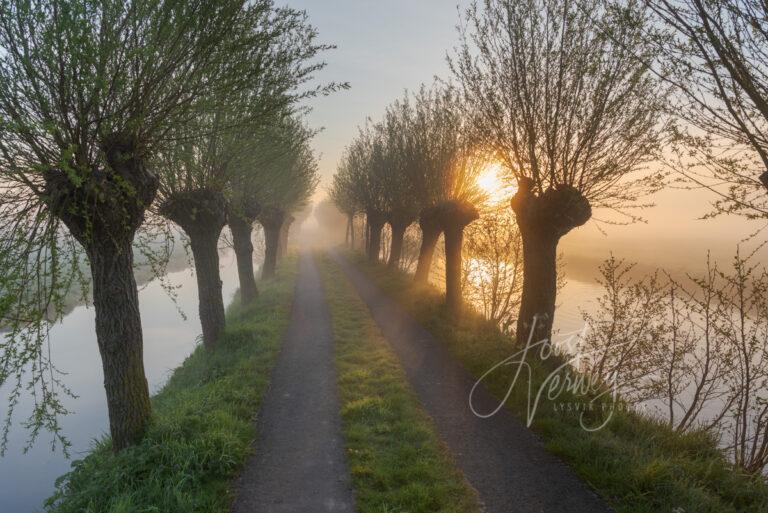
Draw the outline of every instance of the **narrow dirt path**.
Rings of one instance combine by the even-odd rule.
[[[366,276],[341,255],[335,252],[331,255],[351,281],[400,359],[410,383],[468,480],[476,489],[488,513],[594,513],[612,511],[562,461],[546,451],[540,440],[505,408],[490,418],[482,419],[473,415],[468,405],[468,397],[475,380],[449,353],[444,346],[392,301]],[[486,389],[478,387],[472,399],[480,411],[492,411],[499,402]]]
[[[257,421],[259,432],[256,451],[237,483],[232,511],[236,513],[292,513],[353,512],[355,508],[341,431],[333,354],[333,341],[328,308],[318,269],[310,254],[301,254],[291,322]]]

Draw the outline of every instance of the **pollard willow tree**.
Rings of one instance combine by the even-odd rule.
[[[412,139],[419,136],[414,133],[413,112],[407,94],[404,99],[393,102],[386,110],[382,120],[373,126],[379,144],[371,162],[370,172],[376,174],[375,180],[382,185],[385,218],[391,229],[391,241],[388,264],[389,268],[399,268],[405,233],[407,229],[418,217],[422,201],[414,191],[414,182],[421,171],[420,164],[412,155]]]
[[[265,252],[262,277],[267,278],[274,276],[279,255],[281,231],[283,231],[286,222],[291,223],[291,213],[304,207],[318,185],[318,165],[317,160],[310,146],[310,142],[314,132],[306,127],[301,118],[295,116],[283,120],[280,130],[276,135],[275,142],[283,145],[281,155],[270,163],[275,172],[261,175],[263,182],[255,188],[258,194],[258,201],[263,206],[257,218],[264,230]]]
[[[275,127],[280,125],[277,117],[260,130],[244,133],[239,143],[248,149],[242,154],[246,157],[237,161],[235,170],[229,178],[227,197],[228,197],[228,223],[232,237],[232,243],[237,263],[241,300],[242,304],[249,304],[254,300],[258,293],[253,264],[253,245],[252,240],[253,226],[262,208],[259,198],[259,193],[264,181],[280,173],[270,165],[285,151],[282,144],[273,136]]]
[[[285,232],[285,217],[290,214],[282,208],[280,195],[293,178],[290,174],[291,159],[306,146],[314,132],[305,128],[297,117],[282,113],[273,119],[259,131],[244,134],[240,141],[250,147],[245,158],[238,163],[236,171],[230,179],[228,194],[230,201],[229,223],[238,265],[242,301],[248,303],[245,291],[252,288],[255,296],[256,286],[253,268],[253,250],[252,239],[253,223],[257,221],[276,226],[278,242],[273,256],[272,233],[270,230],[269,260],[275,259],[271,270],[277,263],[280,235]],[[276,210],[273,205],[280,205],[280,209]]]
[[[590,220],[593,207],[613,210],[633,218],[630,208],[640,206],[641,197],[660,187],[660,175],[641,172],[656,151],[659,139],[658,123],[662,107],[662,89],[644,65],[654,57],[643,33],[646,23],[646,12],[632,4],[619,9],[602,0],[571,2],[564,0],[484,0],[469,7],[461,33],[463,42],[450,64],[474,116],[476,131],[488,147],[505,165],[517,190],[511,202],[523,241],[524,281],[516,332],[518,343],[551,339],[557,284],[556,257],[559,238]]]
[[[0,3],[0,195],[0,295],[0,319],[10,331],[3,342],[0,384],[14,380],[5,435],[27,371],[32,375],[26,389],[35,391],[31,444],[41,427],[49,429],[61,440],[56,417],[64,412],[55,389],[60,382],[44,350],[47,321],[62,317],[64,296],[71,293],[83,252],[90,266],[98,345],[102,360],[113,449],[119,450],[140,440],[150,418],[150,400],[143,365],[143,343],[137,290],[132,268],[134,236],[156,194],[159,178],[147,164],[170,130],[187,122],[202,100],[213,92],[238,89],[249,76],[243,69],[247,61],[243,45],[232,38],[234,27],[246,23],[253,10],[239,1],[119,0],[77,0],[57,1],[13,0]]]
[[[416,195],[422,202],[418,220],[422,235],[415,280],[423,284],[428,280],[434,253],[440,234],[444,233],[446,265],[446,303],[453,314],[459,314],[462,306],[461,276],[463,237],[464,228],[480,216],[476,206],[481,197],[476,181],[479,174],[487,163],[487,154],[479,148],[471,132],[458,94],[450,88],[436,86],[431,89],[423,88],[413,97],[407,154],[415,173],[413,183]]]
[[[204,344],[209,350],[214,347],[225,327],[225,314],[219,267],[218,244],[222,229],[226,224],[229,207],[226,194],[232,175],[247,173],[251,156],[256,149],[248,140],[249,134],[261,130],[283,112],[290,112],[296,102],[319,93],[330,92],[339,86],[332,84],[301,91],[300,87],[312,79],[314,72],[324,67],[324,63],[313,61],[319,53],[332,47],[314,44],[317,33],[307,22],[305,13],[284,8],[274,9],[270,0],[264,0],[259,16],[243,28],[244,34],[239,38],[251,40],[248,58],[253,67],[247,70],[250,77],[248,87],[236,94],[228,92],[224,98],[211,97],[209,110],[175,132],[176,142],[159,155],[157,166],[161,171],[157,213],[181,227],[188,239],[194,259],[199,295],[199,311]],[[247,209],[253,212],[253,203]]]
[[[352,186],[349,182],[350,177],[347,173],[337,172],[334,176],[331,185],[328,190],[328,196],[333,204],[346,218],[345,243],[354,249],[355,245],[355,218],[357,214],[361,212],[361,207],[357,202],[351,191]],[[318,212],[323,219],[332,219],[330,213],[331,209],[328,204],[324,202],[318,205],[316,216]]]
[[[355,203],[360,206],[366,217],[365,236],[365,250],[368,260],[374,262],[378,261],[381,250],[381,236],[386,220],[385,186],[381,179],[381,173],[374,173],[373,166],[381,151],[382,143],[379,139],[379,134],[368,124],[359,130],[358,135],[345,150],[337,172],[348,189],[348,193]]]
[[[672,164],[674,168],[699,186],[703,186],[719,194],[713,213],[735,213],[752,219],[768,217],[768,53],[768,4],[758,0],[645,0],[656,16],[656,28],[653,40],[660,47],[660,76],[675,87],[669,106],[670,114],[680,121],[675,127],[677,158]]]
[[[340,165],[334,183],[347,196],[366,213],[368,236],[367,252],[369,260],[377,262],[380,250],[380,232],[387,218],[394,231],[389,266],[397,266],[404,230],[418,217],[423,235],[416,275],[417,281],[426,281],[437,242],[441,233],[445,233],[446,251],[446,303],[454,314],[460,313],[462,304],[461,289],[461,258],[464,228],[479,216],[475,204],[481,197],[475,180],[487,162],[487,157],[467,133],[468,126],[457,94],[447,87],[421,88],[417,94],[408,94],[388,107],[383,122],[367,125],[348,148]]]

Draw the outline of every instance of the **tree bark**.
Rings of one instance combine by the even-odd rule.
[[[436,206],[436,218],[445,235],[446,271],[446,304],[451,314],[455,317],[461,316],[463,302],[461,282],[463,231],[467,225],[479,218],[479,212],[473,205],[465,201],[455,200],[448,200]]]
[[[348,214],[348,219],[347,228],[348,226],[347,237],[349,238],[345,238],[345,243],[349,245],[351,249],[354,249],[355,245],[354,221],[354,214]]]
[[[96,331],[99,350],[101,355],[113,448],[118,451],[139,442],[145,433],[151,413],[151,407],[143,360],[143,338],[137,289],[133,271],[133,261],[132,240],[126,240],[119,247],[111,241],[94,241],[87,250],[93,283],[93,300],[96,316]]]
[[[118,451],[139,442],[146,431],[151,415],[151,406],[143,362],[143,338],[137,288],[133,272],[132,242],[136,231],[143,223],[145,212],[157,194],[158,177],[145,167],[133,136],[125,133],[114,133],[104,138],[102,146],[108,166],[93,171],[81,184],[75,185],[62,170],[52,169],[45,173],[44,200],[53,214],[63,221],[73,236],[84,248],[90,262],[97,341],[102,361],[113,451]]]
[[[274,227],[270,227],[264,226],[265,240],[265,256],[262,274],[262,278],[270,278],[274,276],[276,269],[279,240],[279,229]]]
[[[279,237],[278,252],[278,259],[284,257],[287,253],[288,244],[288,240],[290,228],[295,218],[291,215],[287,215],[281,226],[280,231]]]
[[[177,192],[167,198],[160,207],[160,213],[180,226],[189,238],[194,259],[199,298],[199,312],[203,335],[204,346],[211,351],[214,347],[225,327],[225,313],[222,294],[222,283],[220,277],[218,249],[218,241],[222,230],[227,221],[227,204],[222,194],[216,191],[205,189]]]
[[[452,227],[444,232],[445,236],[446,276],[446,304],[450,312],[455,315],[460,314],[463,302],[461,282],[462,262],[463,227]]]
[[[258,295],[258,291],[255,279],[253,261],[252,226],[252,222],[230,213],[229,220],[230,229],[232,233],[234,250],[236,256],[240,289],[241,303],[244,305],[250,304]]]
[[[269,278],[275,276],[280,240],[280,232],[285,218],[285,214],[282,210],[275,207],[268,207],[263,209],[258,218],[264,230],[265,240],[265,257],[262,272],[262,278]]]
[[[559,238],[550,233],[538,230],[534,227],[520,225],[521,236],[523,244],[523,286],[520,309],[517,322],[516,335],[517,343],[523,346],[529,342],[533,344],[542,340],[551,340],[555,308],[557,288],[557,247]]]
[[[441,232],[441,229],[434,217],[435,214],[434,209],[425,209],[420,216],[419,224],[422,233],[421,242],[417,266],[414,279],[416,283],[422,283],[424,284],[428,282],[435,249]]]
[[[368,229],[367,254],[369,262],[378,262],[381,250],[381,240],[382,230],[386,221],[385,217],[382,213],[371,210],[366,211],[366,222]]]
[[[222,227],[211,226],[208,230],[202,230],[188,234],[195,264],[195,271],[199,295],[199,312],[202,328],[204,345],[209,350],[214,348],[225,328],[225,311],[222,294],[222,282],[220,276],[219,264],[218,243]]]
[[[399,268],[402,253],[405,231],[410,223],[403,221],[390,222],[392,233],[392,238],[388,266],[389,268],[394,269]]]
[[[560,238],[575,228],[587,222],[591,216],[591,207],[588,200],[574,187],[562,185],[537,194],[533,189],[533,182],[529,179],[521,179],[518,184],[518,190],[512,199],[511,206],[515,214],[523,243],[523,289],[516,329],[516,341],[519,346],[539,342],[550,343],[554,318],[557,288],[557,248]]]
[[[381,249],[381,237],[384,223],[379,221],[371,221],[369,224],[370,233],[369,240],[369,245],[368,260],[372,262],[378,262]]]

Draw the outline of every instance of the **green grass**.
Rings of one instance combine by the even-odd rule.
[[[469,513],[480,511],[474,492],[466,482],[439,439],[431,420],[423,411],[416,397],[409,387],[404,373],[397,359],[383,338],[369,312],[338,268],[326,256],[321,263],[332,319],[343,428],[358,510],[362,513]]]
[[[541,436],[549,450],[566,460],[580,477],[590,485],[620,513],[720,513],[737,512],[752,513],[768,511],[768,486],[761,477],[743,475],[733,470],[711,437],[701,432],[680,435],[646,416],[618,409],[604,428],[590,433],[580,427],[578,414],[558,412],[545,393],[531,428]],[[433,287],[416,287],[409,275],[368,263],[358,255],[349,255],[351,259],[408,312],[447,346],[453,355],[477,377],[515,352],[511,340],[476,312],[469,311],[460,319],[452,318],[444,308],[441,294]],[[525,422],[528,405],[527,382],[516,384],[506,406]],[[498,398],[503,398],[509,388],[513,368],[502,368],[483,382]],[[531,383],[535,391],[551,372],[555,358],[543,363],[537,358],[527,358],[533,369]],[[585,400],[565,393],[557,398],[558,402]],[[604,418],[602,413],[588,415],[588,421],[599,423]]]
[[[245,309],[236,303],[229,308],[226,333],[213,353],[199,346],[174,373],[165,387],[153,399],[153,421],[145,439],[141,444],[116,454],[112,453],[108,439],[98,442],[90,454],[73,465],[73,470],[58,481],[56,494],[49,501],[49,509],[59,513],[76,513],[223,512],[228,510],[230,484],[250,453],[255,433],[254,417],[259,408],[289,317],[297,266],[294,258],[288,258],[275,279],[261,283],[259,298]]]

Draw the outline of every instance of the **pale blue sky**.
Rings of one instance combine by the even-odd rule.
[[[348,81],[351,89],[312,102],[313,110],[309,120],[315,126],[322,126],[326,129],[316,138],[315,148],[322,156],[320,167],[324,186],[334,173],[340,155],[345,145],[353,138],[358,126],[365,122],[366,117],[378,118],[388,103],[401,96],[405,89],[417,89],[422,82],[430,83],[435,75],[449,76],[445,53],[459,41],[456,26],[459,20],[458,0],[287,0],[285,4],[308,12],[312,24],[318,28],[321,42],[335,44],[339,48],[324,55],[329,66],[317,76],[323,80]],[[469,5],[469,0],[463,0],[462,5]],[[317,196],[325,195],[322,189]]]

